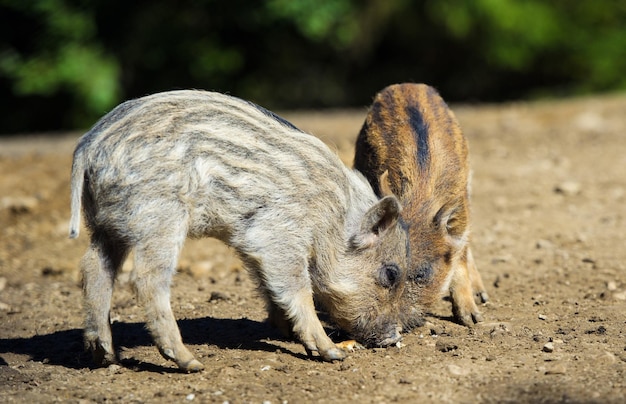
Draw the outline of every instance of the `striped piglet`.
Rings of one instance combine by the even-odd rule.
[[[400,304],[408,267],[408,236],[403,222],[399,219],[400,205],[395,196],[378,199],[363,176],[347,167],[318,139],[297,129],[285,120],[256,105],[231,96],[201,91],[172,91],[125,102],[110,112],[80,139],[73,156],[70,237],[78,237],[81,206],[92,241],[81,262],[86,313],[85,343],[97,363],[106,365],[116,361],[109,321],[114,278],[129,251],[134,250],[134,267],[131,277],[140,304],[146,309],[147,326],[161,354],[186,371],[200,371],[203,366],[183,344],[170,305],[169,287],[186,237],[216,237],[234,248],[261,288],[273,323],[298,337],[309,354],[317,350],[325,361],[340,360],[346,356],[327,336],[313,306],[316,299],[336,324],[367,345],[384,346],[399,342],[402,323]]]
[[[402,215],[408,225],[411,251],[411,269],[408,276],[409,282],[405,290],[407,311],[412,311],[415,325],[422,322],[421,309],[430,305],[443,294],[450,292],[454,317],[460,322],[468,326],[483,320],[474,298],[486,303],[488,297],[475,264],[469,244],[469,170],[467,142],[453,113],[435,90],[427,85],[409,83],[389,86],[376,95],[356,142],[354,167],[366,176],[378,195],[393,194],[399,198],[404,209]]]

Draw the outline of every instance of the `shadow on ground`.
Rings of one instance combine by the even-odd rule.
[[[278,331],[266,323],[247,319],[218,319],[205,317],[203,318],[178,320],[177,322],[185,343],[191,345],[214,345],[222,349],[231,349],[273,352],[279,350],[302,359],[306,358],[306,354],[296,353],[267,341],[284,339]],[[76,369],[93,368],[90,354],[84,351],[83,344],[82,329],[70,329],[26,338],[18,338],[0,339],[0,354],[7,353],[27,355],[34,361]],[[125,323],[117,322],[112,324],[113,340],[118,350],[143,346],[154,346],[153,342],[143,323]],[[132,359],[122,359],[121,364],[139,371],[154,371],[161,372],[169,370],[159,366]],[[0,366],[7,364],[0,357]]]

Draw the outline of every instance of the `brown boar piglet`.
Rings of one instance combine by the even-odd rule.
[[[412,313],[414,325],[423,322],[421,308],[427,307],[449,291],[454,316],[461,323],[468,326],[483,320],[474,298],[484,303],[489,299],[476,267],[469,244],[469,170],[467,142],[454,115],[435,89],[425,84],[407,84],[390,85],[376,95],[357,140],[354,167],[365,175],[378,195],[392,193],[400,199],[403,210],[402,216],[409,227],[411,262],[405,294],[406,309]]]

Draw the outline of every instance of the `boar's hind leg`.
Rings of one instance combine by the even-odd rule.
[[[273,326],[279,330],[285,337],[290,338],[294,338],[295,336],[293,331],[293,327],[292,323],[284,310],[273,302],[271,299],[268,299],[267,305],[268,317],[268,322]]]
[[[474,264],[469,247],[454,268],[454,272],[450,287],[453,315],[459,322],[467,326],[472,326],[474,323],[483,322],[483,317],[478,308],[474,299],[474,292],[470,272]]]
[[[158,241],[136,246],[135,251],[135,264],[133,279],[135,289],[139,303],[144,307],[147,319],[147,327],[151,334],[159,351],[164,358],[174,361],[180,369],[189,372],[194,372],[202,370],[203,366],[183,344],[181,335],[170,305],[170,288],[171,280],[176,270],[176,266],[182,243],[161,238]]]
[[[110,311],[114,280],[115,276],[124,260],[127,254],[127,247],[120,243],[116,243],[94,232],[90,246],[81,261],[81,269],[83,277],[83,289],[86,317],[84,334],[86,350],[91,351],[95,364],[107,366],[118,361],[113,346],[110,324]]]

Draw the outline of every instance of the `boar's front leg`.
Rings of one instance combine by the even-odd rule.
[[[176,265],[180,249],[176,242],[171,243],[167,240],[159,240],[162,242],[151,242],[135,247],[135,267],[133,275],[133,281],[139,303],[144,307],[147,318],[147,326],[162,356],[167,359],[174,361],[180,369],[189,372],[201,371],[204,367],[183,344],[181,335],[172,312],[170,302],[170,288],[171,280],[176,270]],[[171,245],[175,247],[166,248]]]
[[[289,315],[293,324],[293,330],[303,344],[308,355],[311,356],[313,351],[317,351],[325,361],[343,360],[346,356],[345,352],[335,345],[325,332],[316,312],[312,295],[312,291],[305,289],[295,292],[289,300],[287,312]]]
[[[287,324],[291,324],[293,332],[303,345],[310,357],[315,350],[326,361],[344,360],[346,353],[335,345],[326,333],[317,315],[314,305],[312,288],[307,267],[306,259],[288,259],[284,256],[277,257],[272,258],[266,257],[261,262],[278,263],[272,268],[291,268],[286,271],[275,270],[264,268],[260,271],[263,275],[261,279],[269,300],[268,307],[271,322],[283,329]],[[280,265],[287,262],[292,264]],[[301,265],[294,265],[297,261]]]
[[[488,298],[479,274],[476,269],[470,249],[467,246],[461,258],[454,268],[454,272],[450,287],[453,314],[456,319],[464,325],[469,326],[483,321],[483,317],[475,301],[475,293],[479,293],[482,302],[486,302]],[[481,289],[474,289],[476,287]]]
[[[289,338],[298,338],[303,344],[308,355],[311,356],[313,351],[318,351],[324,360],[328,361],[341,360],[345,358],[342,346],[333,343],[328,337],[322,327],[314,310],[312,318],[307,307],[305,314],[299,309],[301,319],[308,315],[309,320],[304,321],[300,324],[296,323],[288,317],[287,313],[282,308],[272,301],[268,302],[268,319],[269,323],[278,329],[285,336]],[[313,300],[306,297],[304,292],[301,297],[296,297],[298,304],[307,305],[313,305]],[[318,322],[319,327],[311,323]],[[309,321],[309,326],[303,323]]]

